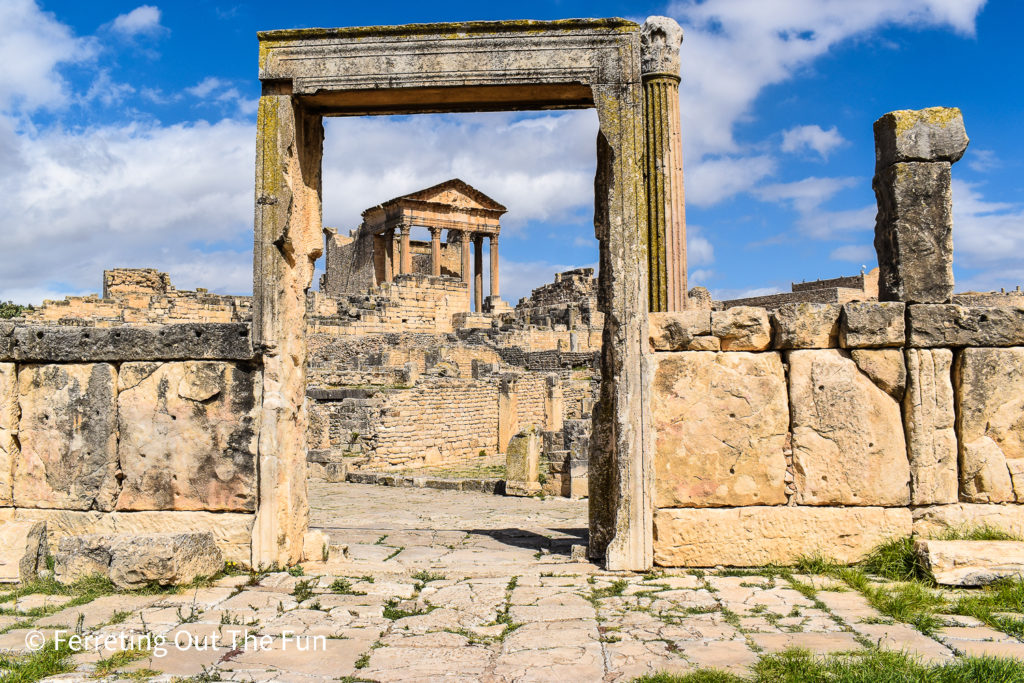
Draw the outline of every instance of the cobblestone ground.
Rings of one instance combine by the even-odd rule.
[[[13,616],[0,616],[0,650],[20,651],[32,629],[46,632],[80,623],[85,633],[97,636],[152,633],[167,638],[166,652],[145,652],[122,664],[99,661],[113,651],[75,654],[76,672],[47,680],[128,680],[173,680],[197,676],[196,680],[281,681],[346,680],[403,681],[625,681],[646,673],[716,667],[744,674],[760,655],[797,646],[821,653],[877,648],[903,650],[928,662],[944,663],[961,654],[1024,657],[1024,644],[969,617],[939,617],[945,624],[930,636],[873,610],[864,596],[834,578],[784,573],[772,575],[725,570],[700,572],[610,573],[571,558],[571,545],[585,543],[585,501],[514,499],[471,493],[339,484],[312,484],[313,526],[329,531],[333,542],[349,546],[326,563],[305,564],[303,577],[282,572],[224,577],[211,586],[172,595],[101,597],[83,606],[62,609],[54,596],[28,595],[16,602],[16,609],[46,611],[30,625]],[[217,647],[181,648],[195,641],[210,646],[216,637]]]

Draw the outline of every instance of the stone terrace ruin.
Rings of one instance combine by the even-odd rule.
[[[881,540],[979,521],[1023,534],[1024,306],[956,304],[952,274],[951,168],[968,144],[957,109],[891,112],[876,121],[878,300],[711,309],[707,299],[687,296],[678,98],[680,28],[656,16],[642,26],[620,19],[479,23],[285,31],[261,34],[252,320],[241,302],[205,301],[198,315],[231,315],[222,322],[164,322],[180,296],[160,276],[140,275],[148,292],[118,313],[117,292],[73,305],[95,312],[95,325],[46,311],[0,326],[0,516],[5,540],[23,575],[38,565],[39,548],[85,532],[210,531],[224,556],[254,565],[289,564],[323,551],[323,536],[308,532],[307,460],[324,469],[344,458],[395,467],[471,458],[541,431],[548,453],[558,453],[571,485],[586,446],[590,520],[589,553],[611,569],[784,563],[814,551],[852,562]],[[486,229],[432,225],[461,232],[441,246],[439,232],[427,248],[407,240],[406,222],[418,192],[369,211],[350,245],[333,233],[326,292],[308,292],[324,242],[320,213],[323,116],[594,106],[599,116],[594,229],[600,245],[600,273],[567,272],[512,310],[498,305],[495,267],[491,304],[471,308],[465,233]],[[443,184],[424,193],[455,191],[491,212],[497,236],[497,211],[461,184]],[[441,433],[423,421],[429,413],[453,422],[455,435]],[[363,279],[358,288],[331,284],[354,274],[355,262]],[[514,450],[534,458],[536,444],[517,442]],[[579,423],[590,413],[592,431],[585,441]],[[479,258],[471,281],[479,292]],[[533,477],[532,459],[518,476]]]

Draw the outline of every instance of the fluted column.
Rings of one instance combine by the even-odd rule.
[[[401,244],[400,249],[400,263],[399,270],[400,274],[407,274],[411,273],[411,252],[410,237],[411,227],[406,225],[400,225],[397,229],[400,235]]]
[[[478,312],[482,312],[483,288],[483,278],[482,267],[483,259],[482,255],[483,239],[483,235],[475,232],[474,239],[474,311]]]
[[[467,283],[467,285],[471,285],[471,250],[470,233],[465,230],[461,232],[461,254],[462,258],[461,267],[462,281]]]
[[[441,228],[435,227],[430,227],[431,239],[431,274],[438,277],[441,273],[441,263],[440,244]]]
[[[683,37],[683,31],[675,21],[667,17],[654,16],[647,19],[641,30],[641,72],[644,96],[645,154],[645,174],[647,195],[650,311],[683,310],[686,306],[687,280],[684,196],[681,132],[679,105],[680,61],[679,50]]]
[[[384,264],[384,278],[386,282],[392,282],[395,272],[395,232],[392,228],[384,232],[385,249]]]
[[[498,235],[491,235],[489,239],[490,265],[490,296],[495,300],[499,298],[499,262]]]

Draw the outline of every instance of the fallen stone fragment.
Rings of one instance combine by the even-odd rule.
[[[210,532],[190,533],[100,535],[92,534],[64,537],[60,542],[56,559],[56,577],[59,582],[67,584],[88,576],[97,574],[108,577],[120,589],[134,589],[156,584],[164,586],[186,584],[201,576],[210,576],[223,568],[223,557]]]
[[[39,570],[45,567],[46,539],[46,522],[21,522],[9,521],[0,523],[0,583],[16,583],[28,581],[35,578]]]
[[[915,544],[915,551],[921,561],[940,585],[961,586],[982,586],[1006,577],[1024,577],[1024,542],[1012,541],[961,541],[917,540]]]

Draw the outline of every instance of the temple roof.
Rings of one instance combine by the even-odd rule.
[[[364,217],[370,212],[398,204],[403,204],[407,205],[422,202],[432,204],[440,204],[459,209],[492,212],[500,215],[507,212],[507,208],[462,180],[455,178],[424,189],[388,200],[363,212]]]

